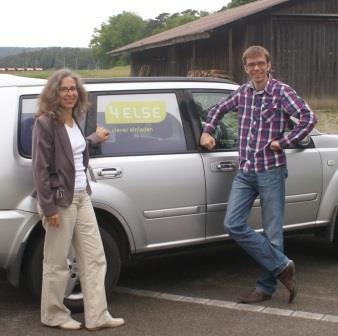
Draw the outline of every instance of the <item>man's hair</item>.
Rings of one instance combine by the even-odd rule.
[[[242,56],[242,59],[244,66],[246,63],[247,58],[253,58],[259,56],[264,56],[266,59],[267,63],[271,62],[271,57],[269,52],[264,47],[256,45],[252,46],[251,46],[245,50]]]

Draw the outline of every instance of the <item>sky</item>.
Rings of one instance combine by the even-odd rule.
[[[0,47],[88,47],[95,28],[100,29],[102,23],[108,22],[108,18],[122,13],[124,11],[133,12],[141,17],[145,20],[156,17],[160,14],[165,12],[172,14],[176,12],[181,12],[187,9],[202,10],[213,12],[218,10],[229,3],[230,0],[117,0],[97,0],[92,2],[87,0],[59,0],[55,1],[47,0],[6,0],[1,2],[0,37]]]

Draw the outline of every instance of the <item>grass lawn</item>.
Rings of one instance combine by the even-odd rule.
[[[97,78],[120,77],[130,77],[130,66],[119,66],[110,69],[88,70],[75,70],[76,73],[83,78]],[[35,78],[40,78],[45,79],[55,70],[44,70],[40,71],[21,71],[1,72],[3,73]]]
[[[317,110],[313,111],[316,113],[318,119],[318,123],[315,127],[320,131],[324,133],[333,134],[338,134],[338,109],[334,109],[330,110]]]

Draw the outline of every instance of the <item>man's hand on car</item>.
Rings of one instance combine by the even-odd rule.
[[[215,147],[216,143],[215,139],[209,133],[203,132],[200,139],[200,145],[203,147],[208,148],[206,149],[211,150]]]

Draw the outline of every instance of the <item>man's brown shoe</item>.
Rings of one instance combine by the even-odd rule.
[[[243,297],[239,298],[239,302],[242,303],[250,304],[251,303],[256,303],[268,300],[270,300],[272,296],[268,294],[257,288],[255,288],[247,295]]]
[[[289,293],[289,298],[288,302],[291,303],[293,302],[297,294],[298,288],[297,289],[297,284],[295,272],[295,266],[294,261],[290,260],[287,265],[284,269],[278,276],[278,278],[283,285],[288,289]]]

